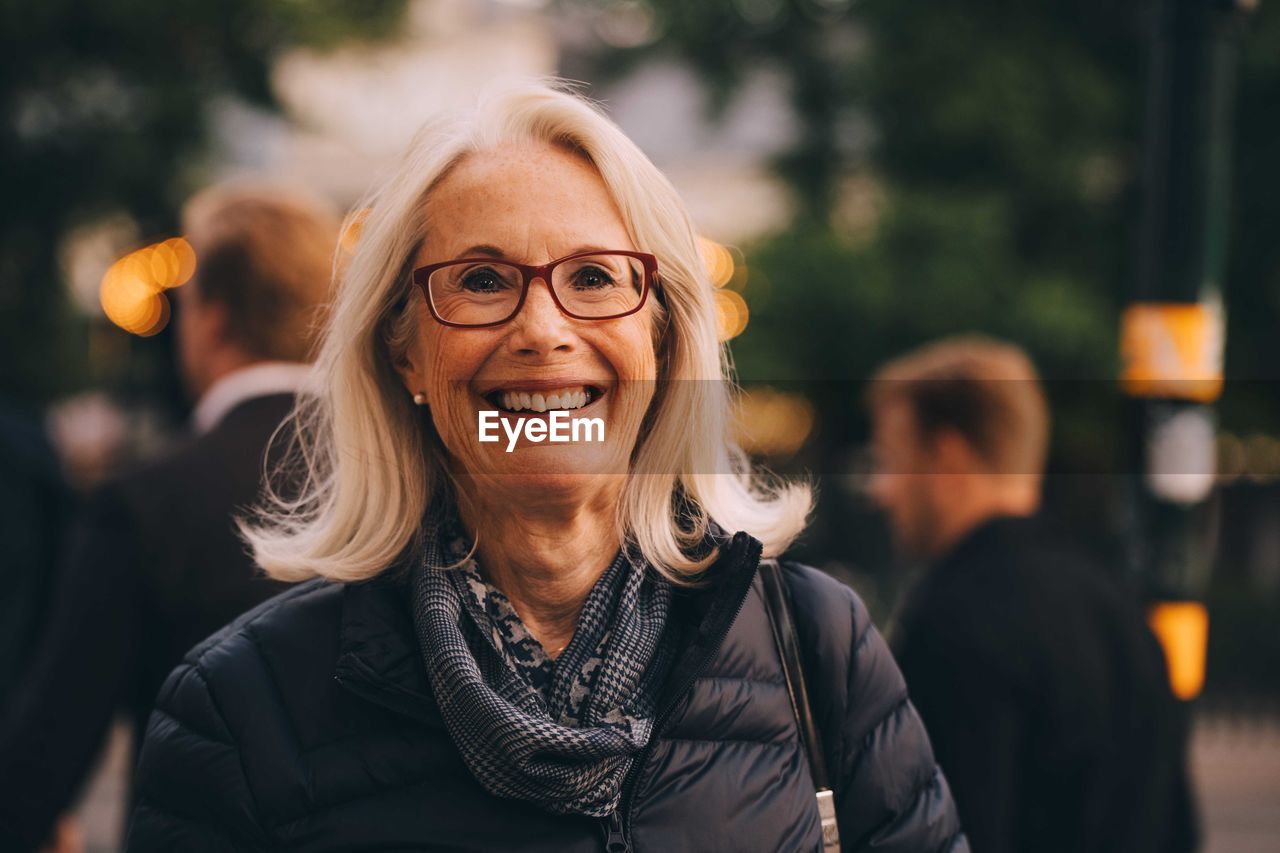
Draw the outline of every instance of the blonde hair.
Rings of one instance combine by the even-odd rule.
[[[995,474],[1042,474],[1050,435],[1048,407],[1035,367],[1026,353],[1015,345],[982,336],[971,335],[944,339],[906,354],[886,364],[874,376],[867,395],[872,410],[878,412],[898,402],[907,404],[922,435],[931,435],[944,428],[951,429],[963,436]]]
[[[697,551],[713,521],[729,532],[743,530],[762,541],[766,557],[780,554],[804,528],[812,501],[809,486],[769,481],[757,474],[729,438],[733,386],[727,352],[718,341],[713,297],[688,214],[668,180],[599,109],[561,84],[531,83],[494,92],[482,98],[474,110],[431,123],[418,134],[398,169],[368,198],[358,245],[343,272],[314,372],[316,386],[295,411],[293,463],[302,465],[302,491],[289,496],[271,488],[256,520],[241,526],[260,566],[272,577],[291,581],[320,576],[336,581],[357,581],[378,574],[415,546],[423,515],[436,493],[448,486],[442,446],[408,396],[393,366],[418,326],[412,298],[406,300],[413,263],[425,233],[425,199],[444,174],[466,154],[536,141],[561,146],[586,158],[602,177],[636,246],[657,255],[666,310],[657,346],[659,381],[628,472],[616,521],[619,539],[632,541],[651,564],[675,582],[690,582],[712,559]]]
[[[201,301],[213,301],[225,307],[230,338],[249,355],[264,360],[306,361],[314,353],[318,330],[322,328],[332,275],[331,267],[340,227],[339,215],[329,204],[292,188],[248,181],[239,181],[212,186],[194,195],[182,210],[183,231],[196,253],[195,290]]]

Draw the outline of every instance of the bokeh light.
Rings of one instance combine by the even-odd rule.
[[[718,289],[713,293],[717,310],[719,339],[723,341],[729,340],[741,334],[746,328],[749,317],[749,310],[745,299],[736,291],[725,289]]]
[[[166,289],[182,285],[188,282],[194,274],[196,265],[196,253],[186,238],[176,237],[164,241],[160,246],[164,247],[174,260],[175,265],[172,276],[164,286]]]
[[[735,267],[734,257],[730,250],[721,244],[704,237],[698,237],[698,245],[711,285],[716,288],[721,288],[728,284],[734,277]]]
[[[741,294],[746,282],[746,265],[740,252],[700,235],[697,239],[698,248],[711,285],[714,289],[714,297],[717,315],[719,340],[726,341],[738,336],[745,330],[749,316],[748,305]]]
[[[354,253],[361,237],[364,225],[371,210],[370,208],[360,208],[349,213],[342,225],[340,240],[340,247],[343,254],[350,255]]]
[[[1245,452],[1245,476],[1254,482],[1265,483],[1280,477],[1280,440],[1266,434],[1253,434],[1244,442]]]
[[[1217,472],[1220,480],[1230,481],[1243,475],[1247,469],[1245,445],[1238,437],[1228,433],[1221,433],[1217,439],[1218,450],[1217,459]]]
[[[1170,685],[1175,695],[1182,700],[1191,700],[1201,693],[1205,677],[1208,623],[1208,612],[1202,603],[1189,601],[1161,602],[1153,606],[1148,612],[1148,624],[1164,648]]]
[[[1220,483],[1225,484],[1241,481],[1257,484],[1269,484],[1280,480],[1280,438],[1264,433],[1254,433],[1243,436],[1224,431],[1217,436],[1217,476]]]
[[[186,283],[194,274],[196,263],[194,250],[185,238],[175,237],[133,251],[115,261],[103,276],[99,292],[99,301],[108,319],[118,327],[132,334],[144,337],[154,335],[166,327],[172,313],[165,291]]]
[[[749,454],[774,458],[791,456],[801,448],[812,433],[816,420],[816,412],[812,403],[802,395],[765,386],[743,391],[737,402],[737,415],[735,425],[735,440]]]

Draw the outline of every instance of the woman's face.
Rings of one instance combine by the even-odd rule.
[[[534,279],[519,314],[505,324],[489,328],[454,328],[435,321],[424,302],[418,304],[420,329],[399,369],[409,393],[426,393],[430,415],[448,453],[455,477],[502,479],[501,485],[554,491],[585,486],[583,475],[625,474],[643,417],[653,396],[656,362],[654,346],[654,298],[632,315],[609,320],[581,320],[568,317],[555,305],[545,281]],[[431,191],[426,207],[427,235],[414,266],[481,255],[535,266],[587,250],[636,250],[599,173],[581,157],[550,145],[534,144],[467,155]],[[552,411],[536,412],[538,401],[548,408],[558,401],[568,420],[598,418],[604,422],[604,441],[530,442],[522,431],[536,419],[550,423]],[[481,412],[498,412],[485,418],[498,441],[479,441]],[[512,451],[509,430],[522,430]]]

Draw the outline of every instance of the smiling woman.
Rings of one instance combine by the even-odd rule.
[[[424,392],[436,433],[443,444],[450,477],[460,493],[463,517],[479,535],[478,545],[487,565],[502,556],[484,554],[490,536],[503,536],[504,521],[524,525],[512,515],[489,513],[490,504],[511,505],[534,493],[600,509],[588,527],[613,526],[642,422],[652,402],[665,315],[657,299],[647,299],[659,262],[652,253],[640,252],[602,176],[581,153],[546,141],[517,140],[495,149],[469,152],[456,161],[427,193],[424,214],[428,227],[416,254],[414,278],[422,295],[406,311],[413,328],[397,365],[408,392]],[[477,441],[476,414],[509,394],[530,393],[530,408],[546,407],[544,393],[579,386],[588,397],[580,412],[605,419],[609,440],[589,446],[525,443],[517,460]],[[593,559],[606,561],[621,542],[592,536]],[[674,272],[664,287],[678,288]]]
[[[473,110],[424,129],[396,174],[371,197],[357,252],[342,272],[310,394],[297,413],[295,460],[308,476],[301,494],[271,494],[243,531],[261,567],[276,579],[310,580],[241,619],[192,652],[161,693],[141,756],[131,849],[799,850],[821,847],[824,827],[756,569],[783,552],[804,526],[811,495],[806,485],[765,482],[729,440],[730,381],[712,296],[688,216],[668,181],[594,105],[564,89],[536,84],[496,93]],[[855,593],[810,568],[784,563],[845,848],[965,850],[947,789],[892,660]],[[536,441],[563,420],[600,423],[599,441]],[[481,440],[486,416],[523,436],[509,443]]]

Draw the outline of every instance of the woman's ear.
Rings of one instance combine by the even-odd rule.
[[[410,396],[427,392],[426,355],[422,339],[418,332],[418,320],[414,314],[411,300],[409,305],[400,307],[383,320],[382,338],[384,349],[392,366]]]
[[[424,355],[421,351],[421,342],[414,340],[400,352],[399,356],[393,356],[393,366],[400,378],[406,389],[411,396],[426,393],[427,385],[427,377],[424,369],[425,361]]]

